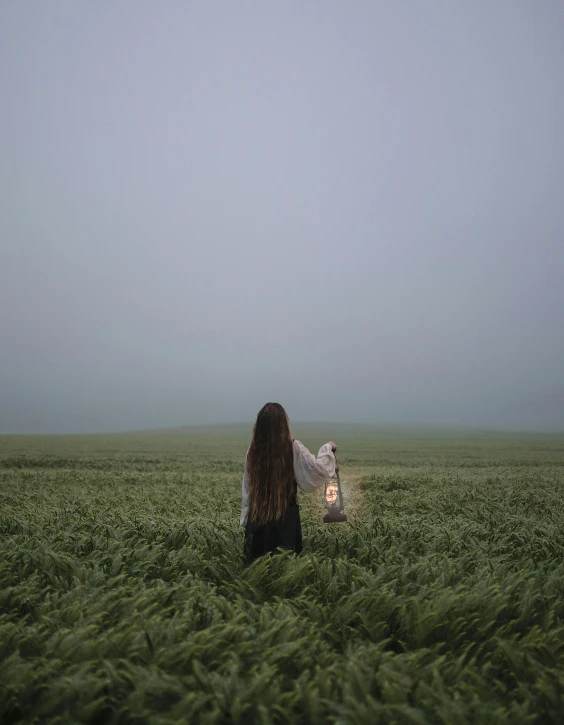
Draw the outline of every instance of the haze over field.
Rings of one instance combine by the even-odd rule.
[[[9,0],[0,7],[0,87],[4,101],[0,124],[0,433],[104,431],[251,420],[266,400],[280,400],[293,420],[417,423],[564,429],[564,141],[564,6],[559,2],[398,3],[200,2],[123,0],[119,3],[25,3]]]

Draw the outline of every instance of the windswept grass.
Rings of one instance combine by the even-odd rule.
[[[164,725],[181,722],[222,723],[560,723],[564,712],[564,441],[559,437],[387,435],[355,430],[338,437],[349,524],[323,525],[320,494],[301,498],[306,553],[299,557],[285,553],[245,567],[241,559],[242,533],[239,527],[240,481],[248,431],[230,431],[71,438],[0,438],[0,722],[121,723]],[[301,438],[313,448],[321,442],[310,429]]]

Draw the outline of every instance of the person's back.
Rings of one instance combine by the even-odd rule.
[[[316,459],[300,441],[292,440],[288,419],[283,407],[277,403],[267,403],[258,414],[246,459],[242,487],[242,509],[240,522],[245,528],[244,556],[249,561],[278,548],[288,548],[300,554],[302,547],[302,536],[297,491],[298,487],[304,491],[312,491],[324,484],[334,475],[335,467],[334,451],[337,447],[331,442],[321,447]]]

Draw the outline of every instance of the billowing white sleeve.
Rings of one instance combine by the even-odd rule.
[[[335,474],[335,458],[330,443],[324,444],[319,450],[316,458],[300,441],[294,440],[294,471],[297,483],[301,490],[308,492],[312,491],[324,484]]]
[[[242,507],[240,521],[240,526],[245,526],[246,524],[249,511],[249,495],[248,480],[247,459],[245,459],[245,464],[244,473],[242,481]]]

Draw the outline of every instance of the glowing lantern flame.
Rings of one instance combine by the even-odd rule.
[[[326,502],[331,505],[335,504],[337,500],[338,496],[338,488],[335,483],[331,482],[327,487],[325,493]]]

